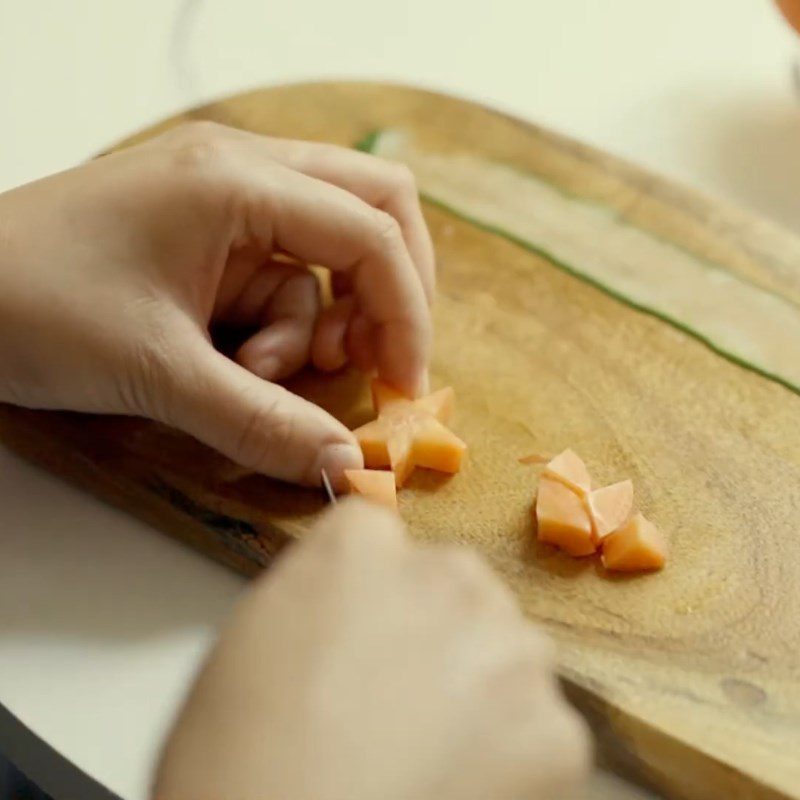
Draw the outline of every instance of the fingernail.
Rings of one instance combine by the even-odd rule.
[[[346,482],[343,472],[347,469],[358,469],[363,468],[363,457],[360,449],[353,445],[339,443],[325,446],[320,452],[311,479],[317,483],[321,483],[321,472],[324,468],[334,489],[340,491],[346,488]]]
[[[269,355],[259,362],[257,374],[262,378],[266,380],[272,380],[279,374],[281,367],[281,361],[277,356]]]

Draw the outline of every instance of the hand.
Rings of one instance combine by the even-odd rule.
[[[410,174],[405,169],[361,153],[326,145],[270,139],[208,123],[191,123],[144,144],[0,195],[0,400],[26,406],[147,416],[184,430],[245,467],[288,480],[317,484],[322,466],[338,481],[342,468],[362,466],[362,457],[350,432],[323,411],[269,382],[289,375],[311,360],[321,369],[337,369],[349,360],[414,395],[424,380],[432,331],[428,304],[434,284],[433,251]],[[208,326],[216,322],[252,327],[255,331],[230,361],[212,348]],[[321,311],[317,282],[307,263],[331,268],[340,295],[331,308]]]
[[[306,800],[564,800],[587,771],[588,741],[583,724],[562,699],[554,676],[552,646],[521,614],[512,596],[472,552],[450,547],[419,547],[404,536],[398,517],[354,499],[342,503],[324,518],[309,538],[289,551],[240,603],[201,673],[167,743],[154,795],[163,800],[216,800],[220,798]]]

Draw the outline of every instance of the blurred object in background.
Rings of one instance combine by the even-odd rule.
[[[800,34],[800,0],[776,0],[777,5],[784,17],[795,30]],[[796,95],[800,98],[800,58],[796,58],[792,66],[792,74],[794,85]]]
[[[18,770],[0,753],[0,800],[53,800],[40,790]]]
[[[800,0],[776,0],[777,5],[785,18],[799,33],[800,31]]]

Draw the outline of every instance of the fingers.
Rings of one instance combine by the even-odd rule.
[[[388,214],[378,211],[344,190],[277,165],[266,167],[248,159],[235,177],[241,196],[248,198],[245,225],[257,237],[266,238],[306,262],[320,264],[351,275],[359,309],[375,327],[374,348],[376,367],[380,377],[410,395],[417,395],[426,372],[431,339],[431,320],[421,283],[405,244],[398,223]]]
[[[372,322],[364,314],[356,313],[348,330],[345,345],[348,356],[354,365],[364,372],[372,372],[375,368],[377,358],[374,344],[375,340],[375,328]],[[424,390],[424,380],[419,380],[418,389],[421,394]]]
[[[424,289],[428,302],[432,302],[435,291],[435,260],[433,244],[421,210],[415,178],[405,165],[384,160],[359,151],[324,143],[273,138],[235,129],[226,129],[227,134],[295,171],[339,187],[356,196],[371,206],[392,216],[398,223],[407,248]]]
[[[278,163],[261,137],[207,124],[187,126],[165,135],[165,139],[177,152],[177,163],[188,178],[187,187],[195,197],[200,192],[217,214],[222,209],[229,221],[230,250],[257,249],[265,256],[280,250],[302,262],[320,265],[350,277],[358,309],[374,327],[373,348],[377,375],[410,396],[416,396],[424,382],[431,343],[432,324],[422,279],[403,234],[413,222],[401,222],[386,211],[380,210],[348,190]],[[390,206],[396,210],[398,201],[392,200]]]
[[[513,796],[525,797],[560,798],[574,797],[588,777],[592,759],[592,741],[586,723],[562,697],[551,689],[532,690],[530,678],[520,674],[518,679],[510,682],[509,690],[518,689],[512,701],[519,714],[517,725],[509,730],[505,754],[508,760],[507,774],[514,789]],[[538,765],[546,765],[546,769],[531,769],[531,755],[536,752]],[[547,726],[542,725],[542,717],[547,718]]]
[[[346,497],[330,508],[325,513],[315,525],[310,535],[310,541],[316,547],[327,549],[338,548],[345,551],[363,554],[374,551],[388,551],[394,553],[409,546],[411,541],[406,538],[404,525],[398,515],[380,506],[357,497]]]
[[[323,410],[275,384],[264,381],[218,353],[199,334],[185,345],[184,356],[175,367],[166,421],[187,432],[246,468],[283,480],[319,486],[321,469],[325,469],[336,487],[343,486],[343,469],[363,467],[363,458],[351,432]]]
[[[267,325],[243,344],[236,355],[237,362],[265,380],[278,380],[294,373],[308,361],[315,324],[320,305],[318,283],[314,275],[307,271],[295,270],[275,290],[262,313],[262,324]]]
[[[551,757],[545,756],[545,763],[551,764],[551,769],[541,776],[542,789],[541,796],[547,798],[577,797],[579,788],[583,786],[589,777],[594,755],[593,741],[586,723],[582,717],[561,698],[557,698],[550,718],[553,723],[551,734],[548,740]],[[535,741],[532,735],[528,740],[529,745]]]
[[[275,567],[258,579],[254,590],[244,602],[264,603],[258,598],[272,591],[273,587],[287,584],[297,586],[306,602],[309,598],[309,587],[313,585],[313,593],[326,607],[330,607],[330,592],[340,600],[344,589],[356,589],[364,579],[372,579],[380,566],[395,565],[411,545],[404,526],[397,514],[359,497],[344,497],[321,514],[308,534],[302,537],[298,544],[283,551]],[[341,585],[343,579],[348,587]]]
[[[313,336],[311,351],[311,359],[314,366],[323,371],[334,371],[344,367],[348,357],[345,348],[345,340],[355,305],[353,296],[349,296],[338,299],[330,306],[322,311],[318,319]]]
[[[394,163],[357,151],[322,143],[263,138],[261,142],[273,158],[298,171],[340,187],[359,197],[367,203],[390,214],[399,224],[409,252],[418,272],[429,302],[432,302],[435,291],[435,259],[432,241],[421,210],[415,179],[406,165]]]
[[[474,550],[463,545],[437,544],[419,550],[419,557],[425,569],[436,575],[436,582],[446,585],[450,594],[464,607],[469,607],[473,622],[495,626],[496,621],[510,619],[516,623],[522,619],[516,599],[507,587],[492,570],[483,558]]]
[[[230,255],[218,289],[213,316],[215,320],[242,327],[257,327],[266,319],[268,306],[273,296],[284,282],[297,275],[308,272],[305,266],[287,263],[273,258],[265,261],[262,253],[252,248],[246,248]]]
[[[446,587],[451,600],[469,615],[461,622],[461,629],[468,637],[465,651],[469,651],[473,670],[461,677],[452,675],[451,686],[469,695],[483,690],[487,704],[476,732],[483,742],[480,753],[489,760],[484,771],[496,773],[497,794],[506,797],[566,798],[586,777],[590,758],[590,741],[585,724],[562,696],[555,677],[555,649],[552,641],[522,615],[514,595],[474,550],[450,545],[438,545],[419,552],[420,562],[428,572],[434,573],[442,596]],[[473,775],[466,771],[459,797],[477,797],[471,790]],[[428,608],[435,609],[432,597]]]
[[[494,708],[501,714],[506,728],[506,736],[497,763],[505,763],[502,773],[508,779],[509,796],[555,798],[571,797],[587,776],[591,758],[591,740],[585,722],[566,701],[559,687],[556,675],[556,651],[553,642],[531,623],[520,617],[506,620],[507,639],[515,643],[505,664],[494,665],[492,671]],[[494,632],[498,632],[504,626],[496,624]]]

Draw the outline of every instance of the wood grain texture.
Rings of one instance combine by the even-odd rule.
[[[800,798],[800,468],[800,397],[714,354],[699,342],[565,274],[538,256],[430,206],[425,212],[437,246],[440,276],[433,382],[455,386],[458,405],[453,430],[471,445],[468,467],[452,480],[419,473],[400,495],[401,511],[416,538],[456,540],[478,547],[515,590],[527,613],[547,626],[561,643],[561,667],[567,690],[600,732],[601,759],[674,799]],[[463,149],[533,171],[578,195],[609,205],[625,219],[800,303],[800,241],[770,224],[725,207],[577,143],[464,101],[406,88],[361,84],[284,86],[214,103],[131,138],[128,145],[188,117],[207,118],[263,133],[351,144],[371,130],[388,126],[410,129],[418,141],[440,151]],[[322,494],[251,477],[236,481],[231,465],[191,440],[142,421],[31,412],[5,406],[0,413],[0,437],[10,446],[247,574],[256,572],[285,542],[303,533],[323,503]],[[534,543],[529,519],[536,478],[515,459],[529,451],[554,451],[570,445],[583,455],[599,482],[633,478],[639,504],[667,535],[673,551],[669,566],[658,576],[610,579],[592,561],[573,561]],[[352,427],[370,417],[366,388],[357,376],[345,374],[330,378],[304,374],[292,387],[330,409]],[[596,798],[621,796],[596,785]]]

